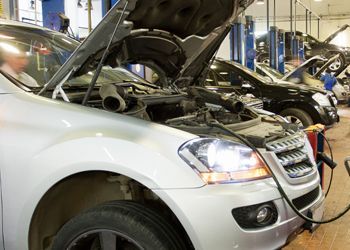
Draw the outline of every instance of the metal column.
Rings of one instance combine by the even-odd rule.
[[[293,37],[292,42],[292,56],[293,60],[297,60],[299,55],[299,39],[298,39],[295,37]]]
[[[252,16],[246,16],[246,29],[245,40],[246,46],[245,50],[246,58],[245,65],[249,68],[253,70],[255,70],[255,58],[256,54],[255,47],[255,34],[254,36],[255,28],[255,22]]]
[[[306,34],[308,34],[308,11],[306,8],[305,12],[306,10],[306,16],[305,14],[306,22]]]
[[[269,11],[269,0],[266,0],[266,8],[267,6],[266,10],[267,14],[266,13],[267,17],[267,24],[266,22],[267,26],[267,32],[269,32],[269,22],[270,18]]]
[[[244,34],[245,28],[241,18],[240,17],[235,20],[235,22],[232,28],[231,27],[230,38],[230,47],[231,51],[230,56],[232,61],[235,61],[241,64],[244,64],[245,58],[244,54],[245,54]]]
[[[269,50],[269,56],[270,54],[269,62],[271,68],[277,69],[278,67],[278,46],[277,42],[278,38],[278,28],[274,26],[272,26],[270,27],[269,36],[269,43],[270,41]]]
[[[102,16],[106,15],[107,12],[112,8],[114,4],[118,2],[120,0],[102,0]]]
[[[280,30],[282,29],[278,30],[278,69],[283,75],[285,72],[285,63],[284,59],[285,53],[285,34],[284,30]]]
[[[304,61],[305,60],[304,47],[304,42],[301,40],[299,40],[299,47],[298,58],[300,61]]]

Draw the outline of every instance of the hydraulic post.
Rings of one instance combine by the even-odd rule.
[[[245,49],[246,59],[245,64],[246,66],[254,71],[255,71],[255,58],[256,54],[255,45],[255,34],[254,36],[255,30],[255,22],[252,16],[246,16],[246,26],[245,43],[246,47]]]
[[[271,68],[277,69],[278,67],[278,29],[276,26],[272,26],[270,27],[269,36],[269,43],[270,41],[269,50],[269,63]]]
[[[231,60],[237,62],[241,64],[244,64],[245,60],[245,41],[244,37],[245,31],[245,26],[241,18],[237,18],[233,25],[233,26],[230,33],[230,54]]]
[[[285,58],[284,60],[285,54],[285,34],[284,30],[280,29],[278,31],[278,69],[283,75],[285,72]]]

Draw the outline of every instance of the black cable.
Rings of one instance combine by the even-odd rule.
[[[329,183],[327,190],[325,194],[325,197],[327,197],[330,190],[333,179],[333,175],[334,171],[332,168],[331,171]]]
[[[323,133],[318,133],[323,137],[326,142],[330,152],[332,162],[333,161],[334,161],[333,155],[333,151],[329,141],[325,136]],[[335,169],[331,168],[331,173],[328,187],[326,193],[325,192],[325,197],[327,197],[331,187],[333,179],[334,170]],[[316,132],[318,131],[314,131],[312,132]]]
[[[267,162],[263,156],[254,145],[244,138],[230,129],[229,129],[217,121],[213,120],[207,124],[210,126],[215,127],[222,129],[241,141],[257,153],[265,164],[268,169],[269,169],[271,176],[276,184],[279,191],[281,195],[296,214],[303,219],[308,222],[314,223],[317,224],[324,224],[332,222],[338,219],[348,212],[350,209],[350,204],[341,212],[336,216],[330,219],[329,219],[322,221],[316,221],[311,218],[308,217],[303,214],[296,208],[283,189],[276,176]]]

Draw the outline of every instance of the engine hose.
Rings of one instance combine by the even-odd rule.
[[[276,176],[269,165],[266,161],[263,156],[253,144],[252,144],[247,140],[238,134],[223,125],[217,121],[213,120],[208,123],[209,127],[210,126],[219,128],[225,131],[245,144],[257,153],[261,158],[269,170],[273,179],[277,186],[278,190],[287,203],[296,214],[303,219],[308,222],[314,223],[317,224],[324,224],[332,222],[340,218],[347,213],[350,209],[350,204],[341,212],[339,214],[332,218],[326,220],[320,221],[313,220],[313,219],[308,217],[303,214],[296,208],[283,189]]]

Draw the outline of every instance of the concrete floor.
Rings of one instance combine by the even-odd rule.
[[[345,157],[350,156],[350,108],[345,106],[338,109],[342,121],[334,127],[326,132],[326,136],[330,141],[332,147],[335,160],[338,164],[334,171],[334,176],[332,186],[328,196],[326,199],[326,208],[324,218],[329,218],[334,216],[350,203],[350,178],[344,166],[343,161]],[[305,231],[301,234],[292,242],[283,249],[285,250],[316,249],[337,249],[341,250],[350,249],[350,210],[345,216],[334,222],[322,225],[312,234],[307,231]],[[330,172],[327,167],[325,174],[325,187],[328,187]]]

